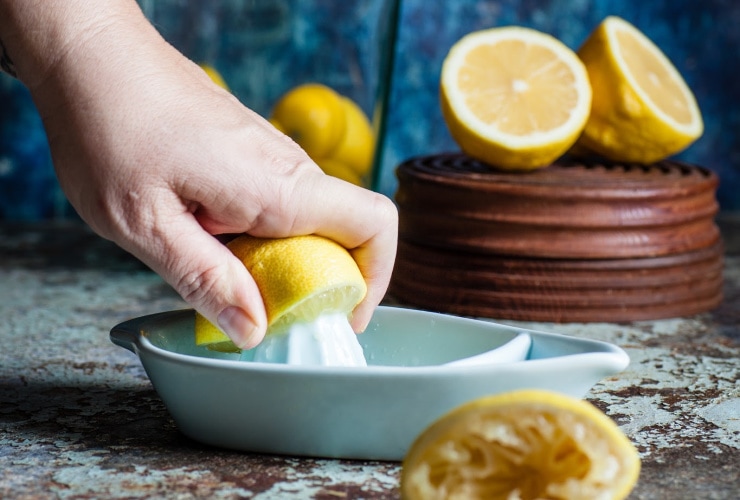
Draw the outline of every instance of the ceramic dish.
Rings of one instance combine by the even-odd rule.
[[[549,389],[581,397],[599,380],[622,371],[630,362],[624,350],[603,342],[527,330],[483,321],[402,308],[378,307],[369,328],[360,337],[368,367],[297,366],[239,361],[238,354],[224,354],[193,345],[194,313],[190,310],[168,312],[134,319],[112,328],[111,341],[137,354],[152,383],[181,431],[192,439],[211,445],[245,451],[319,457],[401,460],[415,437],[437,418],[458,405],[481,396],[523,388]],[[526,332],[532,341],[525,361],[498,359],[490,363],[468,365],[454,362],[479,355],[505,345],[519,337]]]

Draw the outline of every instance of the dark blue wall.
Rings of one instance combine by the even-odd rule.
[[[740,211],[740,84],[735,76],[740,66],[740,5],[737,0],[453,0],[447,1],[403,0],[389,108],[386,147],[382,162],[383,172],[380,190],[391,196],[395,190],[394,165],[411,156],[455,149],[439,111],[437,84],[442,61],[450,46],[465,33],[482,28],[514,24],[532,27],[556,36],[575,50],[606,15],[618,15],[633,23],[661,47],[682,74],[697,97],[705,122],[705,135],[678,158],[708,167],[719,174],[721,184],[718,196],[723,211]],[[33,219],[68,216],[71,212],[56,184],[42,127],[24,88],[4,74],[0,79],[0,219]],[[156,5],[159,19],[191,16],[203,2],[171,2],[168,7],[150,1],[143,4]],[[337,7],[346,11],[346,1],[335,0]],[[354,36],[368,36],[357,31]]]

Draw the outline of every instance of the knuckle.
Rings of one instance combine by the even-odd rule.
[[[376,219],[379,223],[379,227],[383,229],[390,229],[392,230],[398,227],[398,211],[396,205],[387,197],[379,193],[371,192],[372,197],[373,209],[376,214]]]
[[[184,300],[190,304],[208,307],[207,306],[218,295],[214,293],[217,288],[222,276],[221,268],[215,266],[211,266],[203,269],[194,269],[183,272],[180,276],[175,284],[175,288]]]

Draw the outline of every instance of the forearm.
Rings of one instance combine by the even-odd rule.
[[[119,40],[131,40],[148,38],[156,35],[134,0],[107,0],[101,1],[71,0],[57,1],[35,0],[0,0],[0,40],[8,68],[33,91],[54,75],[78,67],[84,69],[86,63],[94,63],[90,57],[115,47],[106,47],[103,34],[120,30],[127,35]]]
[[[109,188],[112,165],[106,164],[121,151],[134,151],[142,156],[142,161],[148,168],[157,163],[155,149],[165,142],[165,132],[156,134],[160,141],[154,141],[143,125],[153,120],[153,110],[177,109],[181,94],[180,85],[191,79],[211,83],[206,75],[165,41],[144,16],[134,0],[48,0],[0,0],[0,35],[20,78],[29,89],[44,124],[51,149],[52,159],[62,188],[74,206],[97,231],[104,232],[103,223],[96,223],[93,216],[99,212],[83,203],[101,203],[83,195],[96,189],[99,194]]]

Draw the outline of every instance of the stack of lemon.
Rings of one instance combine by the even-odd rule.
[[[293,88],[281,97],[274,106],[270,119],[273,125],[297,142],[322,169],[326,173],[357,185],[364,185],[372,164],[375,150],[375,137],[370,121],[363,111],[353,100],[341,95],[326,85],[315,83],[308,83]]]
[[[359,186],[368,186],[370,172],[374,158],[376,142],[375,133],[369,119],[359,105],[349,98],[342,95],[325,85],[317,83],[306,83],[293,88],[280,97],[274,106],[269,120],[277,129],[289,136],[316,162],[326,174],[336,177]],[[206,63],[198,64],[212,81],[224,89],[229,90],[227,83],[219,72],[213,65]]]
[[[576,54],[555,38],[531,29],[516,27],[495,28],[468,34],[453,46],[443,64],[441,79],[441,98],[443,114],[452,135],[465,153],[498,168],[510,170],[530,170],[547,166],[567,151],[591,152],[615,161],[650,163],[682,151],[703,133],[703,122],[694,96],[676,69],[660,49],[635,27],[623,19],[613,16],[605,19],[589,37]]]

